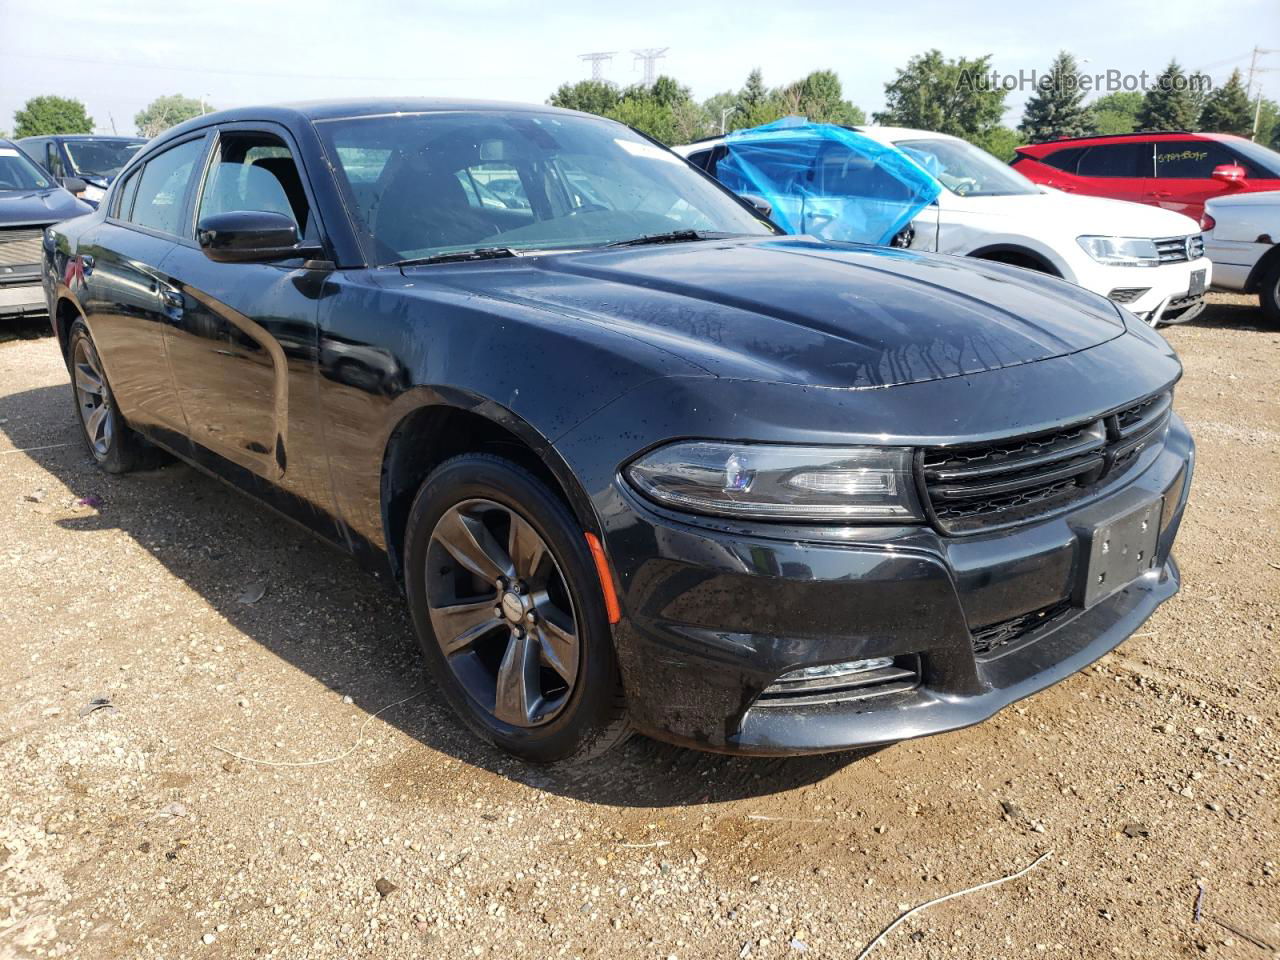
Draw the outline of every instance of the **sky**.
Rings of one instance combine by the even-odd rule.
[[[1073,52],[1089,72],[1157,73],[1171,57],[1222,82],[1234,65],[1246,69],[1255,43],[1280,49],[1280,0],[1162,0],[1159,4],[1088,0],[1052,3],[903,0],[899,3],[805,0],[608,3],[572,1],[538,4],[520,0],[276,0],[97,0],[55,12],[35,0],[0,0],[0,130],[13,131],[13,114],[29,97],[50,92],[83,100],[99,132],[132,133],[134,115],[156,96],[179,92],[219,107],[344,96],[423,95],[543,102],[560,83],[590,77],[590,66],[577,56],[589,51],[618,51],[603,76],[625,86],[643,76],[630,50],[669,47],[658,68],[688,86],[699,99],[741,86],[751,68],[760,67],[769,86],[790,82],[815,69],[835,69],[849,98],[869,114],[883,106],[884,83],[912,56],[935,46],[949,57],[992,54],[1001,73],[1045,68],[1059,48]],[[1280,51],[1258,60],[1271,71],[1257,75],[1267,95],[1280,100]],[[1014,91],[1005,122],[1015,126],[1027,94]]]

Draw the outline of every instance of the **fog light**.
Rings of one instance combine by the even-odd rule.
[[[892,666],[894,661],[891,656],[874,658],[801,668],[787,673],[778,678],[777,683],[788,683],[813,680],[833,680],[854,674],[863,673]]]

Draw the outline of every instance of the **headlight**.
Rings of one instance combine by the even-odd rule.
[[[640,458],[627,467],[626,476],[640,491],[661,505],[692,512],[759,519],[804,521],[923,520],[913,481],[911,449],[899,448],[794,446],[693,441],[667,445]]]
[[[1077,238],[1077,242],[1086,253],[1097,262],[1109,265],[1151,267],[1160,266],[1159,255],[1153,240],[1145,238],[1094,236],[1082,236]]]

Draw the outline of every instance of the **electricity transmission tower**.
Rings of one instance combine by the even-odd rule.
[[[644,63],[644,74],[643,85],[652,86],[656,76],[656,62],[665,56],[669,48],[646,48],[630,51],[634,54],[635,59]]]
[[[594,82],[602,79],[602,64],[611,60],[617,51],[610,52],[596,52],[586,53],[579,55],[579,59],[583,61],[589,61],[591,64],[592,74],[591,78]]]

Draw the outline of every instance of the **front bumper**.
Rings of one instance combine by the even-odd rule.
[[[42,315],[47,313],[47,305],[42,284],[37,277],[36,282],[5,284],[0,285],[0,318],[9,318],[30,315]]]
[[[1202,290],[1208,289],[1214,279],[1214,264],[1206,255],[1191,261],[1168,263],[1155,267],[1121,267],[1101,265],[1091,261],[1088,265],[1078,267],[1078,284],[1110,298],[1115,291],[1128,291],[1115,302],[1150,323],[1186,322],[1203,309],[1203,295],[1190,295],[1193,273],[1204,271]],[[1133,291],[1144,291],[1133,297]]]
[[[1061,514],[993,534],[945,537],[927,528],[775,531],[762,525],[706,524],[660,512],[618,483],[613,499],[614,518],[609,548],[623,591],[625,616],[616,629],[616,646],[634,724],[651,736],[703,749],[744,754],[797,754],[870,746],[966,727],[1076,672],[1122,642],[1180,585],[1171,550],[1189,491],[1194,455],[1191,437],[1175,415],[1163,446],[1147,451],[1136,470]],[[1081,530],[1100,515],[1156,498],[1163,501],[1155,567],[1126,588],[1086,610],[1073,606],[1089,553]],[[918,683],[877,696],[837,696],[790,702],[760,697],[780,676],[801,667],[888,656],[918,658]],[[987,654],[975,654],[972,629],[1056,606],[1061,609],[1050,620]]]

